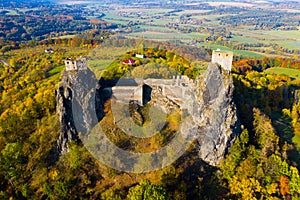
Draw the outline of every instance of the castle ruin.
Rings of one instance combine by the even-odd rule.
[[[231,71],[233,58],[233,52],[229,51],[226,51],[218,49],[216,50],[214,50],[212,54],[212,61],[210,62],[218,64],[225,70],[229,72]]]
[[[80,57],[75,60],[74,60],[70,58],[66,59],[65,61],[66,71],[71,71],[86,70],[87,68],[87,59],[83,57]]]
[[[109,90],[114,98],[119,102],[128,103],[132,101],[142,106],[144,104],[143,97],[143,79],[135,79],[131,78],[133,79],[120,79],[116,85],[112,87],[106,88],[106,90]]]
[[[115,98],[117,102],[124,103],[134,102],[142,106],[148,102],[144,100],[145,89],[144,91],[145,86],[148,86],[162,95],[167,97],[178,105],[181,106],[185,104],[184,100],[189,94],[191,86],[195,83],[186,76],[180,76],[173,76],[173,78],[165,79],[155,79],[151,78],[145,79],[139,79],[135,78],[127,79],[121,79],[115,84],[110,85],[102,89],[109,93],[111,97]],[[233,52],[225,51],[219,49],[212,52],[212,62],[219,65],[225,70],[229,72],[231,71],[233,56]],[[70,71],[87,70],[87,58],[81,57],[75,60],[69,59],[65,59],[66,71]]]
[[[173,76],[173,78],[167,79],[156,79],[152,78],[144,79],[134,79],[136,78],[128,79],[120,79],[116,85],[111,87],[106,87],[104,90],[108,92],[115,98],[117,102],[124,103],[134,102],[142,106],[145,104],[144,93],[145,95],[145,86],[148,86],[163,95],[168,97],[178,104],[183,104],[182,99],[186,96],[190,86],[194,82],[186,76]]]

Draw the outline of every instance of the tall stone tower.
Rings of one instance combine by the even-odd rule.
[[[214,50],[212,54],[212,63],[216,63],[220,65],[223,69],[227,71],[231,71],[233,58],[233,52],[229,51],[225,51],[218,49],[216,50]]]
[[[65,60],[66,71],[81,70],[86,70],[87,68],[87,59],[83,57],[80,57],[75,60],[73,60],[69,58]]]

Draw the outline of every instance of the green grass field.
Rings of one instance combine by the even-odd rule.
[[[300,49],[300,40],[299,33],[300,35],[300,30],[253,30],[253,27],[243,27],[232,31],[235,36],[230,40],[245,43],[256,43],[273,44],[277,44],[283,47],[296,50],[296,49]],[[242,34],[242,36],[238,35]]]
[[[246,36],[240,36],[234,35],[232,39],[230,40],[242,43],[247,43],[252,44],[257,43],[261,43],[263,42],[257,39]]]
[[[167,28],[162,26],[156,26],[146,25],[142,25],[138,27],[140,27],[140,29],[141,29],[153,31],[170,32],[170,29]]]
[[[264,31],[264,33],[266,33],[271,36],[275,37],[286,38],[298,39],[299,41],[299,37],[300,31],[298,30],[291,30],[287,31],[277,30],[273,30],[271,31]]]
[[[171,40],[173,39],[185,41],[189,41],[193,39],[196,39],[203,38],[207,35],[203,34],[197,33],[180,33],[173,31],[175,32],[166,32],[166,33],[158,31],[145,31],[143,32],[130,33],[129,35],[130,37],[139,38],[143,38],[157,40]]]
[[[66,39],[73,38],[76,36],[74,35],[63,35],[65,36],[54,37],[51,39]]]
[[[48,79],[49,80],[54,80],[52,81],[56,84],[59,84],[61,80],[61,72],[65,69],[65,65],[59,65],[61,66],[57,66],[55,67],[47,73]]]
[[[17,11],[13,10],[6,10],[8,13],[5,15],[18,15]]]
[[[293,79],[295,79],[300,80],[300,72],[299,70],[286,68],[274,67],[275,68],[270,68],[265,71],[268,73],[274,73],[278,75],[286,75]]]
[[[94,69],[97,70],[103,70],[107,68],[114,60],[89,60],[87,64],[88,64],[89,67]]]
[[[88,62],[88,66],[96,75],[98,79],[101,74],[101,70],[102,71],[108,67],[113,61],[114,60],[89,60]],[[53,69],[48,72],[48,76],[50,79],[57,80],[54,82],[59,83],[60,79],[61,73],[65,68],[65,65],[61,65],[61,66],[54,67]]]
[[[263,58],[264,56],[260,54],[254,52],[242,50],[233,50],[235,56],[236,55],[240,55],[245,57],[258,58]]]
[[[172,11],[168,9],[140,9],[129,8],[121,10],[129,14],[124,16],[120,15],[118,11],[106,11],[106,15],[103,19],[109,22],[124,25],[128,24],[130,21],[137,22],[139,25],[140,29],[129,34],[128,36],[134,38],[142,38],[158,40],[173,40],[171,39],[181,40],[184,42],[190,42],[193,38],[197,39],[202,38],[208,34],[193,33],[187,34],[174,32],[164,25],[171,23],[177,23],[181,16],[189,14],[192,19],[199,20],[207,19],[212,21],[209,21],[204,22],[203,26],[212,26],[216,27],[220,26],[220,17],[224,17],[230,15],[236,15],[234,14],[228,14],[214,15],[216,14],[199,15],[210,11],[206,10],[183,10],[179,12],[174,12],[169,16],[165,16],[166,13]],[[257,44],[257,43],[270,44],[277,44],[285,48],[293,50],[300,49],[300,39],[299,37],[300,25],[298,30],[254,30],[254,26],[242,26],[231,30],[233,37],[231,41],[242,43]],[[264,55],[253,52],[256,51],[261,52],[262,48],[252,50],[250,51],[234,51],[235,54],[250,57],[260,58]],[[224,47],[216,45],[206,44],[205,45],[213,49],[220,48],[224,49]],[[180,27],[194,27],[194,25],[185,25],[179,23]],[[143,14],[143,18],[138,17],[141,12]],[[161,17],[156,19],[152,16]]]
[[[184,15],[190,15],[191,19],[198,20],[202,20],[206,19],[211,21],[203,21],[203,27],[207,26],[220,27],[220,18],[223,17],[237,14],[223,14],[219,15],[206,13],[210,10],[184,10],[177,12],[170,13],[170,15],[164,15],[167,13],[175,10],[169,9],[145,9],[125,8],[119,11],[114,10],[105,12],[106,16],[102,18],[109,22],[124,25],[128,24],[131,21],[138,23],[139,29],[127,35],[132,38],[142,38],[158,40],[173,40],[171,39],[181,40],[184,42],[190,42],[192,38],[198,39],[208,35],[206,33],[202,34],[193,32],[193,33],[188,34],[173,32],[174,30],[167,27],[166,25],[170,23],[178,24],[182,28],[193,28],[198,26],[190,24],[180,24],[179,19]],[[256,44],[261,43],[268,45],[274,45],[276,44],[282,47],[294,50],[300,49],[300,40],[299,36],[300,30],[300,25],[298,30],[254,30],[254,27],[245,25],[232,29],[233,37],[231,41],[242,43]],[[266,50],[264,46],[263,48],[254,48],[250,51],[234,51],[235,54],[250,57],[260,58],[264,56],[259,53],[254,53],[255,51],[262,52],[262,50]],[[205,45],[213,49],[215,48],[219,48],[222,46],[206,44]],[[120,15],[120,12],[124,12],[128,15]],[[276,49],[270,49],[270,51],[276,51]],[[230,2],[229,0],[224,2]],[[141,13],[143,17],[140,17]]]
[[[280,40],[282,41],[277,41],[277,45],[278,44],[281,46],[294,50],[299,50],[300,48],[300,40],[296,41],[288,40]],[[300,32],[299,30],[299,34],[300,36]]]
[[[66,65],[63,65],[55,67],[47,73],[49,73],[49,76],[53,76],[60,73],[64,70],[65,66]]]
[[[224,50],[233,51],[234,55],[240,55],[246,57],[258,58],[262,58],[264,56],[250,51],[238,50],[234,50],[228,47],[220,45],[205,43],[200,43],[199,46],[203,46],[209,48],[213,50],[219,49]]]

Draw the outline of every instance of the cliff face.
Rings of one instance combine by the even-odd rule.
[[[227,152],[239,131],[239,124],[236,112],[236,107],[233,100],[233,91],[234,89],[232,77],[222,70],[216,65],[210,64],[206,73],[203,77],[199,77],[186,92],[184,99],[182,99],[182,109],[188,111],[191,115],[191,120],[187,120],[182,126],[183,132],[193,139],[198,140],[199,157],[211,165],[217,165]],[[71,141],[79,141],[78,136],[79,132],[84,133],[92,129],[103,116],[103,103],[107,98],[103,92],[97,84],[98,82],[93,73],[89,70],[75,72],[75,71],[64,72],[62,78],[62,82],[59,86],[57,93],[57,109],[60,117],[61,127],[61,134],[58,140],[58,150],[61,155],[68,151],[67,143]],[[167,108],[175,103],[170,98],[161,96],[155,101],[159,106]],[[152,89],[152,101],[157,92],[154,87]],[[86,112],[83,110],[96,111],[94,112]]]
[[[97,105],[101,105],[98,101],[100,98],[96,94],[97,80],[94,74],[88,68],[87,70],[75,71],[64,71],[62,75],[62,81],[58,88],[56,97],[57,101],[57,113],[58,113],[61,126],[61,133],[57,142],[57,146],[58,154],[64,154],[68,152],[68,143],[71,141],[79,142],[78,132],[85,132],[97,123],[97,117],[94,116],[96,112],[84,112],[84,110],[95,110]]]
[[[63,77],[62,83],[59,86],[57,91],[56,92],[57,112],[59,116],[61,133],[60,134],[59,138],[57,141],[57,149],[59,154],[64,154],[68,152],[68,143],[71,141],[78,141],[78,136],[74,123],[72,111],[72,96],[71,81],[70,83],[68,79],[64,79],[66,78],[66,72],[64,72],[62,77]]]
[[[205,161],[212,165],[217,165],[224,156],[232,144],[233,141],[240,131],[240,126],[236,112],[236,106],[233,100],[233,95],[234,87],[232,77],[215,65],[211,64],[208,68],[208,70],[203,81],[199,84],[200,108],[202,114],[199,120],[199,130],[197,134],[197,138],[199,146],[199,157]]]

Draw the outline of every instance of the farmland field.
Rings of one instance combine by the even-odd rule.
[[[5,10],[8,12],[7,15],[17,15],[17,12],[14,10]]]
[[[249,25],[245,25],[227,28],[221,21],[223,18],[234,17],[238,17],[239,14],[227,12],[221,13],[215,13],[214,10],[208,9],[204,10],[198,9],[182,9],[178,10],[170,9],[141,9],[128,7],[117,10],[104,11],[106,16],[102,18],[103,20],[123,26],[129,26],[131,27],[130,31],[125,33],[126,37],[133,38],[141,38],[157,40],[181,40],[182,42],[189,43],[200,40],[201,42],[197,44],[214,49],[221,48],[230,50],[234,50],[234,54],[250,57],[260,58],[267,54],[271,56],[278,53],[278,46],[292,50],[296,50],[300,49],[300,26],[298,26],[298,30],[256,30],[254,26]],[[215,31],[210,32],[201,27],[211,27],[208,29],[216,29],[222,31],[219,35],[224,33],[224,30],[231,33],[231,37],[228,38],[226,42],[233,43],[251,44],[254,45],[263,44],[252,48],[238,50],[232,47],[228,48],[218,45],[213,42],[206,43],[203,39],[215,34]],[[257,6],[257,3],[242,3],[226,1],[219,1],[217,2],[210,2],[209,5],[215,7],[222,5],[231,6],[241,6],[244,8],[251,8]],[[133,25],[128,25],[131,23],[136,23]],[[266,7],[268,5],[262,5]]]
[[[240,42],[243,43],[260,43],[269,44],[273,43],[278,44],[283,47],[296,50],[300,48],[300,30],[253,30],[249,28],[251,27],[245,27],[233,31],[234,35],[232,39],[234,41]]]
[[[276,67],[272,67],[274,68],[270,68],[266,70],[267,73],[271,73],[271,74],[273,73],[279,75],[286,75],[293,79],[295,79],[300,80],[300,71],[295,69],[284,68]]]
[[[247,3],[231,2],[226,2],[222,1],[220,2],[209,2],[208,4],[212,6],[217,6],[217,7],[222,5],[229,6],[227,5],[231,6],[244,7],[252,7],[255,5]]]
[[[89,61],[88,62],[88,66],[93,69],[101,71],[99,70],[103,70],[107,68],[107,66],[108,66],[114,61],[112,60],[91,60]]]
[[[172,40],[176,39],[177,40],[188,41],[194,38],[202,38],[206,35],[195,33],[188,33],[186,34],[180,33],[173,31],[173,33],[171,32],[166,32],[152,31],[148,30],[150,31],[140,32],[131,33],[127,36],[138,38],[154,39],[161,40]]]
[[[249,51],[239,50],[234,50],[228,47],[220,45],[205,43],[200,43],[199,46],[208,47],[213,50],[215,50],[219,49],[233,51],[235,55],[240,55],[245,57],[249,57],[262,58],[263,56],[263,55],[253,52]]]

